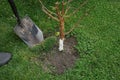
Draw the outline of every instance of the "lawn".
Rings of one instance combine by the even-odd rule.
[[[7,65],[0,67],[0,80],[120,80],[120,1],[118,0],[89,0],[89,2],[80,12],[73,16],[72,15],[70,19],[66,19],[66,25],[65,23],[66,31],[70,29],[70,28],[79,18],[84,12],[87,9],[95,5],[95,9],[90,12],[89,16],[88,16],[82,20],[77,28],[70,34],[66,37],[73,36],[77,38],[78,44],[74,47],[78,50],[80,57],[76,62],[73,68],[66,70],[64,74],[60,75],[53,75],[49,73],[46,72],[41,68],[40,63],[36,63],[35,61],[31,60],[31,58],[39,56],[45,51],[50,51],[45,49],[36,50],[32,50],[14,33],[13,29],[16,25],[16,21],[14,16],[8,3],[7,0],[0,0],[0,51],[3,52],[10,52],[12,55],[12,59]],[[44,35],[54,36],[56,31],[58,31],[58,24],[53,20],[48,18],[48,16],[42,12],[40,4],[38,0],[15,0],[15,2],[19,11],[21,17],[23,17],[26,15],[30,16],[30,17],[39,27],[42,31],[43,31]],[[44,4],[50,9],[50,7],[48,6],[54,5],[55,0],[43,0]],[[82,2],[84,0],[74,0],[74,2],[70,4],[75,7],[79,6],[78,2]],[[47,42],[46,47],[52,46],[51,45],[51,44]]]

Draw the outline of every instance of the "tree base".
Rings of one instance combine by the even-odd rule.
[[[35,61],[38,61],[35,63],[41,63],[37,65],[41,65],[44,71],[48,73],[52,73],[53,75],[58,74],[60,74],[65,73],[63,72],[69,68],[72,68],[73,67],[76,60],[79,56],[76,49],[74,47],[77,43],[77,42],[74,37],[72,37],[70,38],[65,40],[64,43],[64,51],[60,51],[58,50],[58,46],[56,45],[52,50],[47,53],[46,52],[43,56],[32,59]]]

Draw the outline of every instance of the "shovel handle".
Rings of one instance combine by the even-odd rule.
[[[9,3],[15,16],[16,16],[18,24],[20,24],[21,20],[20,22],[20,19],[16,6],[14,2],[14,0],[8,0]]]

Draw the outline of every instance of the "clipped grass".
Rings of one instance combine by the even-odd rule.
[[[42,51],[37,48],[38,50],[31,51],[25,43],[17,37],[13,31],[13,29],[16,23],[15,19],[7,1],[3,0],[0,0],[0,51],[5,52],[11,52],[12,56],[12,59],[7,65],[0,67],[0,80],[120,80],[120,27],[120,3],[118,0],[112,1],[114,0],[90,0],[88,5],[83,8],[80,13],[77,14],[73,16],[71,16],[71,19],[67,19],[66,24],[66,32],[75,23],[80,16],[87,8],[92,6],[94,5],[96,6],[94,10],[81,22],[80,26],[83,26],[79,28],[77,28],[68,36],[75,36],[78,42],[78,43],[75,48],[79,51],[80,57],[77,61],[74,67],[74,68],[67,70],[64,74],[55,76],[50,74],[43,71],[41,67],[37,65],[33,60],[32,62],[30,58],[38,56],[45,50],[49,51],[49,50],[54,42],[54,38],[47,39],[47,43],[45,43],[46,47],[40,48]],[[20,13],[20,16],[23,17],[27,14],[31,17],[33,21],[37,24],[44,34],[47,34],[52,36],[56,32],[58,27],[57,23],[53,20],[48,18],[41,10],[38,0],[15,0],[15,4],[16,3]],[[51,0],[49,1],[45,0],[44,2],[47,7],[48,7],[55,4],[52,4],[57,0]],[[75,0],[71,5],[75,6],[75,7],[79,6],[78,2],[83,2],[80,0]]]

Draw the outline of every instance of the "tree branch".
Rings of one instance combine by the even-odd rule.
[[[66,7],[65,14],[66,15],[71,7],[69,6],[67,9]]]
[[[49,10],[44,6],[41,0],[39,0],[39,1],[44,9],[46,9],[46,11],[47,11],[52,14],[56,15],[57,14]]]
[[[71,7],[69,6],[68,5],[68,4],[72,2],[74,0],[68,0],[68,1],[63,3],[66,5],[67,5],[67,6],[66,10],[65,11],[65,16]]]
[[[80,18],[69,31],[64,34],[67,35],[73,31],[77,26],[78,28],[78,25],[81,21],[82,19],[83,21],[84,17],[88,16],[89,12],[95,8],[95,6],[92,7],[85,12],[81,18],[80,16]],[[92,9],[91,10],[91,8],[92,8]]]
[[[58,18],[57,18],[53,16],[44,9],[42,9],[43,11],[44,12],[50,17],[55,20],[59,22]]]
[[[42,6],[42,8],[43,12],[47,14],[48,16],[57,21],[59,21],[58,18],[54,17],[52,14],[56,15],[58,14],[54,13],[46,8],[43,4],[41,0],[39,0],[39,1]]]
[[[57,14],[49,10],[45,7],[44,7],[46,10],[47,11],[51,14],[53,14],[53,15],[57,16]]]

